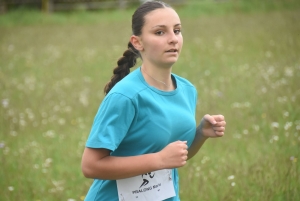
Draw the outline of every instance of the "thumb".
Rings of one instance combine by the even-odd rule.
[[[208,114],[207,114],[205,115],[204,115],[203,119],[213,125],[217,123],[214,117]]]

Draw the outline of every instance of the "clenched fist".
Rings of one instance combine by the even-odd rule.
[[[180,167],[184,166],[186,163],[188,151],[187,141],[176,141],[174,142],[169,144],[163,149],[159,152],[158,153],[159,158],[161,166],[161,169],[168,169]]]

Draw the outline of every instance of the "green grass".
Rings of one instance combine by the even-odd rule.
[[[57,12],[54,14],[43,13],[39,10],[35,8],[22,7],[11,9],[4,15],[0,16],[0,26],[29,25],[42,25],[75,24],[81,24],[85,25],[90,24],[96,24],[100,22],[115,22],[121,19],[130,21],[131,16],[134,11],[135,7],[131,6],[124,10],[103,10],[89,11],[82,9],[64,12]],[[218,0],[220,1],[212,0],[186,0],[184,5],[173,5],[182,18],[193,18],[201,16],[217,16],[227,15],[234,13],[262,13],[272,11],[292,10],[296,11],[300,9],[300,4],[298,0]]]
[[[210,200],[269,200],[273,201],[300,200],[300,170],[299,166],[300,150],[300,26],[299,22],[300,10],[297,1],[279,1],[248,4],[241,0],[236,3],[213,4],[207,0],[177,8],[182,17],[184,44],[182,55],[173,69],[174,73],[187,78],[198,88],[199,100],[196,117],[198,122],[204,114],[224,113],[227,123],[226,135],[222,138],[208,140],[199,153],[180,170],[181,197],[183,201]],[[133,9],[121,11],[55,13],[48,15],[33,11],[16,11],[0,16],[0,188],[0,200],[10,201],[21,200],[48,201],[73,199],[82,201],[92,181],[83,177],[80,168],[81,156],[94,116],[103,97],[103,87],[110,77],[117,60],[124,51],[130,35],[130,17]],[[256,9],[252,5],[264,5]],[[239,5],[237,9],[232,9],[234,5]]]

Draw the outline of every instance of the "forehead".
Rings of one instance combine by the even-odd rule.
[[[145,22],[144,26],[154,26],[158,25],[173,26],[176,24],[180,24],[180,19],[176,11],[171,8],[160,8],[150,12],[146,15],[145,16]]]

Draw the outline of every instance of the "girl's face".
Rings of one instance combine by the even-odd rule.
[[[152,11],[145,16],[145,23],[142,29],[142,33],[140,37],[140,42],[143,49],[140,50],[144,65],[145,64],[149,63],[158,67],[169,67],[173,65],[177,60],[181,51],[183,40],[181,32],[181,24],[180,19],[177,13],[173,9],[169,8],[163,8]]]

